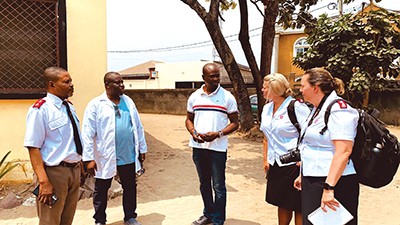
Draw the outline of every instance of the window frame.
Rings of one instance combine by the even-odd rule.
[[[295,45],[299,42],[308,40],[307,39],[307,37],[301,37],[299,38],[294,42],[293,47],[293,57],[296,57],[298,53],[297,50],[300,49],[304,49],[303,53],[304,51],[305,53],[306,49],[310,48],[310,45],[308,43],[306,44]]]
[[[34,2],[54,2],[56,5],[56,14],[58,17],[58,21],[56,22],[55,29],[57,33],[56,46],[57,50],[56,56],[57,66],[62,68],[67,69],[67,31],[66,8],[66,0],[28,0]],[[36,99],[44,97],[46,94],[46,90],[39,88],[31,88],[25,89],[21,88],[9,89],[0,88],[0,99]],[[41,77],[41,73],[37,75]]]

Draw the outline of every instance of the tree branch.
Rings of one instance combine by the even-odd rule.
[[[208,14],[207,13],[204,7],[196,0],[181,0],[182,2],[186,4],[196,12],[203,21],[206,19]]]
[[[220,0],[211,0],[210,3],[209,15],[211,19],[211,20],[215,22],[216,20],[218,23],[218,16],[220,11],[219,10]]]
[[[262,16],[265,18],[265,15],[264,14],[257,4],[257,2],[260,2],[262,0],[250,0],[251,3],[253,3]]]

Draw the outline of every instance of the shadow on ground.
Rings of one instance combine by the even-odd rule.
[[[157,225],[161,225],[165,218],[165,215],[160,214],[156,213],[152,213],[150,214],[137,217],[138,221],[146,221],[146,224]],[[120,221],[119,221],[111,223],[106,223],[109,225],[124,225],[124,221],[122,220]]]
[[[228,155],[227,172],[236,175],[240,175],[249,180],[262,184],[266,182],[264,177],[263,166],[262,143],[254,141],[246,141],[238,137],[232,137],[229,139]],[[229,149],[235,148],[235,152],[230,152]],[[242,172],[245,171],[245,173]]]
[[[227,219],[225,223],[227,225],[262,225],[259,223],[248,221],[236,219]]]

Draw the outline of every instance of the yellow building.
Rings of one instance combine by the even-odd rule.
[[[309,46],[307,45],[306,38],[307,37],[303,30],[283,30],[277,27],[276,34],[277,38],[275,38],[275,43],[278,47],[278,52],[276,56],[277,58],[277,62],[276,71],[286,76],[292,86],[294,85],[296,76],[298,76],[304,73],[304,71],[297,67],[293,65],[292,61],[298,52],[304,52]]]
[[[31,179],[29,156],[27,149],[22,146],[25,132],[25,121],[28,108],[37,100],[38,96],[43,95],[44,91],[36,88],[26,89],[21,88],[33,83],[40,83],[40,77],[46,66],[40,67],[40,63],[47,55],[47,47],[57,49],[54,64],[67,68],[72,77],[75,88],[74,95],[71,99],[78,113],[78,117],[82,119],[84,109],[87,103],[94,97],[98,95],[104,90],[102,80],[107,68],[106,27],[106,0],[44,0],[22,1],[23,6],[17,6],[14,0],[2,0],[2,6],[8,6],[0,8],[0,18],[2,26],[7,23],[7,31],[12,32],[19,28],[18,35],[27,35],[28,41],[23,43],[21,37],[21,42],[11,42],[16,39],[14,34],[10,34],[8,40],[9,48],[0,49],[0,59],[2,66],[0,66],[0,109],[1,113],[0,120],[0,160],[8,151],[12,151],[6,161],[14,160],[22,162],[29,171],[27,179]],[[26,65],[16,63],[11,60],[7,61],[7,56],[15,53],[20,59],[24,57],[19,49],[27,49],[35,47],[33,38],[43,39],[54,34],[58,45],[64,44],[64,49],[50,45],[46,47],[38,45],[40,49],[34,55],[24,58],[21,62],[32,60],[35,64],[29,65],[39,69],[34,72],[29,72]],[[15,77],[15,72],[26,71],[24,79],[29,78],[27,83],[15,88],[4,86],[5,83],[10,83],[21,77]],[[30,23],[19,23],[15,14],[31,22],[42,16],[42,22],[37,24],[44,26],[33,30]],[[4,179],[25,179],[21,167],[17,167]],[[52,23],[52,18],[45,17],[52,14],[45,13],[39,14],[44,10],[49,10],[56,13],[54,17],[63,21],[58,24]],[[45,30],[46,26],[53,27],[58,32],[40,32]],[[6,28],[2,27],[2,43],[5,43],[4,33]],[[59,41],[64,32],[65,36],[64,43]],[[30,17],[29,12],[38,13]],[[7,62],[11,65],[6,67]],[[6,14],[11,16],[5,18]]]

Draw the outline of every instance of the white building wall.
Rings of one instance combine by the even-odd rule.
[[[155,63],[155,71],[157,71],[157,76],[155,79],[139,80],[125,80],[124,83],[126,89],[175,89],[175,82],[199,82],[203,81],[202,76],[202,69],[205,64],[213,61],[197,61],[193,62],[184,62],[162,63]]]
[[[155,79],[137,80],[124,80],[125,89],[158,89],[160,88],[159,81],[157,78]]]

